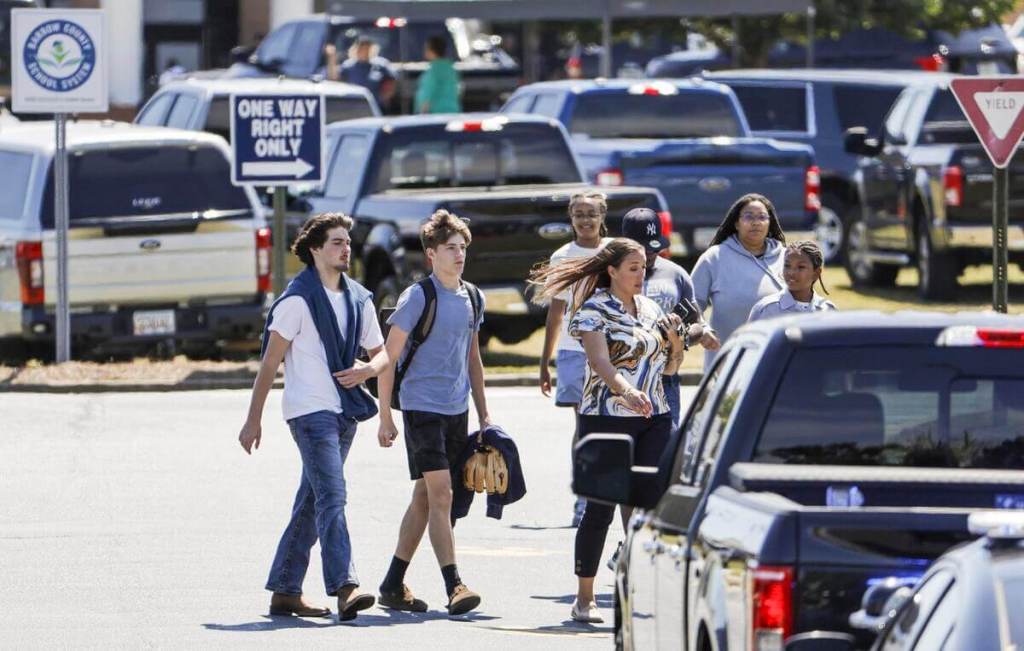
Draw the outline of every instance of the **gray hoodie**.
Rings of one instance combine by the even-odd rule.
[[[703,312],[710,305],[713,309],[710,323],[722,343],[739,327],[746,322],[754,305],[762,298],[776,293],[787,287],[782,278],[785,245],[772,238],[767,238],[765,253],[758,258],[745,249],[734,234],[722,243],[711,247],[702,254],[693,269],[692,276],[696,299]],[[705,371],[709,368],[716,355],[715,351],[705,351]]]

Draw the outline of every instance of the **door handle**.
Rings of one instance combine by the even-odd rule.
[[[681,562],[686,556],[685,551],[683,547],[679,545],[672,545],[667,548],[667,552],[670,558],[676,561],[677,564]]]
[[[645,541],[642,546],[643,550],[653,556],[663,553],[665,550],[665,546],[659,541]]]

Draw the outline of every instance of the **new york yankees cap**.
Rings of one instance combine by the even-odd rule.
[[[669,240],[661,232],[661,220],[655,212],[648,208],[634,208],[625,214],[622,221],[622,236],[634,240],[643,245],[648,252],[659,252],[669,247]]]

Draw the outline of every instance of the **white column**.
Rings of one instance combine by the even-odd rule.
[[[110,105],[115,106],[137,106],[143,98],[144,53],[143,30],[143,0],[101,0],[100,7],[105,10],[107,31],[106,36],[109,53]]]
[[[275,29],[282,24],[290,20],[307,16],[313,14],[314,4],[313,0],[271,0],[270,15],[271,29]]]

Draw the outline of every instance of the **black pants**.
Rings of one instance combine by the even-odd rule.
[[[630,435],[634,440],[634,465],[657,466],[670,437],[672,426],[671,412],[648,418],[580,415],[580,439],[591,433],[617,433]],[[595,577],[598,569],[608,529],[614,518],[615,506],[588,501],[575,540],[575,575],[582,577]]]

